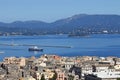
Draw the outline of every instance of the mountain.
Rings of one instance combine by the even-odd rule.
[[[73,32],[73,30],[77,31],[80,30],[78,31],[91,32],[89,33],[96,32],[102,32],[103,30],[107,30],[107,31],[112,33],[117,32],[119,33],[120,31],[120,15],[93,15],[81,14],[77,14],[79,15],[74,15],[74,16],[59,20],[56,21],[51,23],[48,23],[40,21],[17,21],[10,23],[6,23],[0,22],[0,32],[13,32],[30,33],[36,33],[40,34],[47,33],[68,33]]]
[[[45,27],[46,29],[48,28],[47,26],[48,26],[48,23],[42,22],[42,21],[16,21],[11,23],[2,23],[2,22],[0,23],[0,32],[22,32],[22,33],[25,33],[25,32],[27,33],[27,32],[39,32],[39,31],[44,31],[45,30]],[[46,28],[47,27],[47,28]]]
[[[110,27],[115,28],[120,28],[120,16],[118,15],[81,15],[83,16],[79,15],[76,15],[65,19],[59,20],[55,22],[54,23],[58,26],[66,27],[71,28],[71,27],[74,28],[92,28],[90,29],[95,28],[112,28]]]

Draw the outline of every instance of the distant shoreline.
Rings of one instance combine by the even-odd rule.
[[[79,36],[82,37],[92,35],[107,35],[111,34],[109,35],[114,34],[120,34],[120,33],[98,33],[94,34],[90,34],[82,35],[77,35],[65,34],[36,34],[30,35],[32,34],[28,35],[18,35],[20,34],[16,35],[11,35],[13,34],[6,35],[4,34],[0,35],[1,36],[38,36],[51,35],[68,35],[68,37],[73,37],[77,36],[75,37]],[[70,35],[72,36],[69,36]]]

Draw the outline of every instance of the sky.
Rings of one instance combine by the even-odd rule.
[[[48,22],[53,22],[59,19],[65,18],[78,14],[110,14],[115,14],[120,15],[120,0],[0,0],[0,22],[6,22],[21,21],[34,20],[38,20]]]

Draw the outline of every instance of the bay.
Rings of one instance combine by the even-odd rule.
[[[40,47],[44,49],[44,51],[42,52],[29,52],[28,49],[31,46],[6,46],[0,45],[0,52],[5,52],[0,54],[0,60],[2,60],[6,57],[16,56],[17,57],[29,57],[34,56],[38,57],[43,54],[54,54],[62,56],[100,56],[104,57],[109,56],[113,56],[120,57],[120,35],[118,34],[94,34],[96,35],[91,35],[88,37],[68,37],[68,35],[49,35],[31,36],[0,36],[0,43],[13,44],[11,43],[18,44],[32,44],[39,45],[56,46],[71,46],[71,48],[66,48],[48,47]]]

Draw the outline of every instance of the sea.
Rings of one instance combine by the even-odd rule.
[[[120,57],[120,34],[98,34],[90,35],[86,37],[68,37],[67,33],[62,35],[49,35],[25,36],[0,36],[0,44],[14,44],[21,45],[25,44],[30,45],[32,46],[20,46],[0,45],[0,61],[1,61],[6,57],[30,57],[32,56],[39,57],[44,54],[50,54],[62,56],[69,56],[67,57],[76,56],[95,56],[104,57],[111,56]],[[43,48],[43,52],[37,51],[39,52],[33,51],[29,51],[28,49],[33,46],[31,45],[36,45],[40,48]],[[71,48],[63,47],[54,47],[57,46],[68,46]]]

